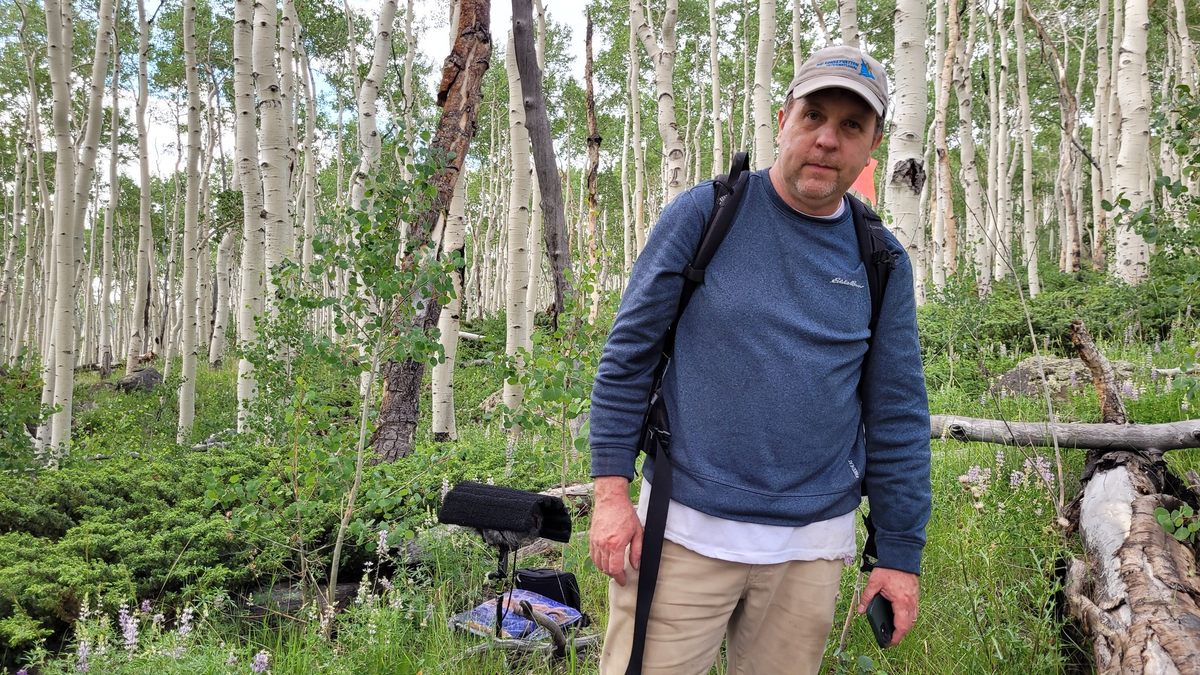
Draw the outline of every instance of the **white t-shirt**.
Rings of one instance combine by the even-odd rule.
[[[847,564],[852,564],[856,554],[854,511],[830,519],[796,527],[768,525],[730,520],[706,514],[671,500],[665,527],[665,538],[704,556],[726,561],[753,564],[772,564],[790,561],[842,559]],[[640,520],[645,523],[651,489],[650,483],[643,478],[637,511]]]

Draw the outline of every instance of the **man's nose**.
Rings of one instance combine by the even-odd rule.
[[[817,145],[826,149],[832,149],[836,148],[838,144],[837,131],[836,126],[832,124],[823,124],[817,129],[816,141]]]

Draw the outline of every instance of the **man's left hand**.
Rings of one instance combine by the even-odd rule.
[[[879,592],[892,604],[895,628],[890,647],[898,644],[914,625],[918,612],[919,586],[919,576],[914,574],[894,569],[877,567],[870,574],[867,585],[861,596],[857,613],[864,614],[871,600]]]

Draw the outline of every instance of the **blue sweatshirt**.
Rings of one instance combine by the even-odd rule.
[[[928,407],[917,334],[911,266],[903,248],[889,232],[886,245],[898,257],[887,287],[869,355],[871,301],[848,204],[839,218],[804,217],[782,202],[764,169],[751,175],[731,230],[716,253],[679,324],[674,360],[662,386],[671,425],[675,500],[710,515],[753,523],[798,526],[845,514],[859,506],[862,480],[871,503],[880,566],[918,573],[931,505]],[[676,198],[664,210],[635,266],[601,359],[593,389],[590,428],[592,476],[620,475],[633,480],[639,430],[657,361],[682,288],[681,270],[690,262],[713,205],[712,182],[704,182]],[[652,477],[654,460],[647,457],[642,471]]]

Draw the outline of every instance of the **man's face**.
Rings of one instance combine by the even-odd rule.
[[[770,172],[772,182],[780,196],[793,208],[812,215],[830,215],[835,212],[842,197],[867,164],[870,155],[880,144],[882,136],[876,132],[877,114],[859,95],[843,89],[823,89],[794,101],[779,112],[778,157]]]

